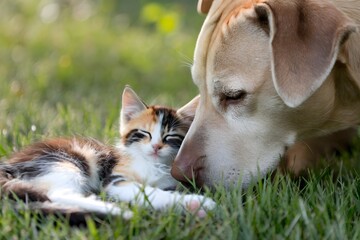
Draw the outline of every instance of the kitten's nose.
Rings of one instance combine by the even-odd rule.
[[[152,146],[154,150],[155,154],[156,153],[162,148],[162,145],[158,144],[153,144]]]

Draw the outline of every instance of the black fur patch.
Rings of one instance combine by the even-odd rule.
[[[150,137],[151,140],[151,134],[149,132],[141,131],[138,129],[132,129],[125,137],[125,146],[128,146],[135,142],[139,142],[140,141],[146,137]]]
[[[120,157],[119,155],[114,153],[115,152],[110,152],[106,154],[104,154],[99,156],[99,159],[97,163],[98,169],[98,174],[100,181],[104,181],[104,179],[108,177],[112,172],[112,171],[116,164],[120,161]]]
[[[85,157],[79,154],[73,155],[68,154],[70,153],[62,152],[50,152],[48,153],[44,152],[44,154],[37,157],[31,161],[19,162],[7,165],[4,169],[7,173],[14,177],[22,179],[29,179],[40,176],[44,175],[50,172],[52,167],[57,163],[65,162],[69,162],[81,170],[81,172],[88,176],[89,174],[89,167],[86,161]]]

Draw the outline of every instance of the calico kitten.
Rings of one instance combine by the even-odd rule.
[[[93,139],[81,138],[59,138],[36,143],[15,154],[4,164],[0,166],[0,185],[2,193],[15,195],[19,198],[46,203],[47,208],[56,209],[76,208],[85,211],[104,214],[122,215],[126,218],[130,218],[133,214],[129,211],[123,211],[117,204],[110,201],[122,201],[138,205],[151,206],[158,211],[172,207],[189,210],[195,212],[200,216],[204,215],[205,211],[214,207],[213,201],[200,195],[192,194],[183,195],[178,192],[163,191],[175,188],[177,183],[170,175],[171,164],[175,157],[193,119],[198,100],[198,96],[179,110],[156,106],[147,107],[139,98],[131,88],[126,87],[123,93],[120,126],[121,141],[117,147],[107,146]],[[103,201],[94,196],[103,190],[109,201]]]

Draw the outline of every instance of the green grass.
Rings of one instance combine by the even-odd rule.
[[[163,5],[149,4],[149,1],[84,1],[91,14],[74,3],[78,1],[63,1],[58,7],[58,18],[52,20],[40,15],[49,1],[22,0],[0,1],[0,157],[3,161],[13,152],[34,141],[49,137],[79,135],[93,137],[112,144],[118,136],[118,119],[121,93],[125,84],[130,84],[149,104],[154,102],[179,107],[195,96],[197,91],[191,80],[188,66],[203,17],[197,15],[195,11],[195,1],[181,1],[175,2],[161,1]],[[134,218],[128,222],[118,218],[111,218],[96,226],[94,220],[89,219],[87,226],[80,228],[71,228],[65,219],[50,217],[44,219],[27,211],[14,211],[12,203],[4,199],[0,200],[0,239],[187,239],[360,239],[360,174],[360,140],[356,141],[352,153],[345,153],[331,166],[319,171],[313,171],[307,180],[277,175],[258,182],[244,192],[235,187],[227,190],[220,186],[214,193],[206,192],[217,201],[219,207],[205,219],[197,219],[189,214],[180,215],[172,211],[161,213],[138,209]],[[86,13],[78,14],[81,9]]]

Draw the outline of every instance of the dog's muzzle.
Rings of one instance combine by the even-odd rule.
[[[191,147],[192,145],[187,140],[184,144],[178,154],[173,164],[171,171],[172,176],[177,180],[186,184],[194,183],[198,186],[203,186],[203,181],[204,163],[207,156],[199,154],[198,149]]]

